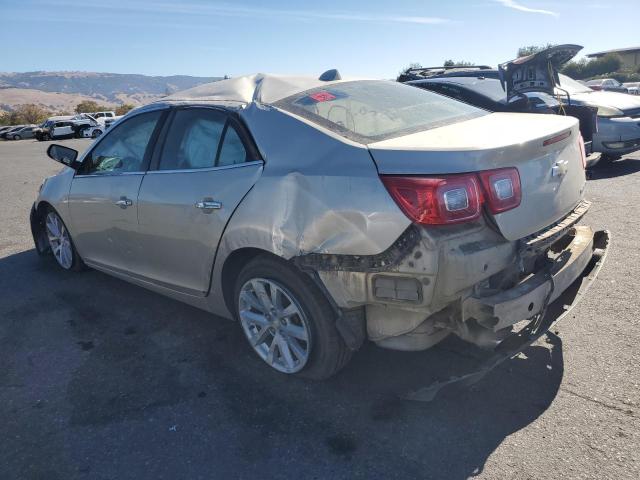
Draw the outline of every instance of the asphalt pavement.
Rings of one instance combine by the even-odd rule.
[[[594,203],[584,222],[612,232],[612,247],[602,271],[586,297],[560,325],[517,358],[500,366],[474,387],[448,389],[431,403],[399,401],[397,393],[469,370],[481,353],[452,337],[430,351],[414,353],[393,352],[367,344],[338,376],[322,383],[290,378],[269,370],[247,346],[238,325],[95,271],[68,273],[58,269],[52,258],[41,258],[35,253],[29,227],[29,211],[41,180],[61,167],[45,156],[48,142],[26,141],[0,142],[0,479],[118,479],[389,478],[576,479],[636,479],[640,477],[640,251],[638,206],[640,202],[640,153],[596,171],[587,185],[587,197]],[[60,142],[81,150],[90,145],[89,139]]]

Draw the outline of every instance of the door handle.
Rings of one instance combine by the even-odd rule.
[[[204,200],[197,202],[194,204],[195,208],[196,208],[207,211],[208,210],[220,209],[222,208],[222,204],[220,202],[208,199],[204,199]]]
[[[123,209],[124,209],[132,205],[133,204],[132,200],[129,199],[125,197],[121,197],[120,200],[116,201],[115,204],[116,205]]]

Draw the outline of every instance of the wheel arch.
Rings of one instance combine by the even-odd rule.
[[[263,256],[277,259],[285,264],[291,264],[284,259],[273,253],[263,249],[254,247],[245,247],[232,251],[226,258],[223,264],[220,277],[222,294],[225,305],[230,313],[235,316],[234,296],[234,292],[236,281],[242,269],[251,261],[259,256]]]
[[[52,210],[59,215],[59,214],[53,205],[46,200],[42,200],[33,206],[30,219],[32,234],[37,252],[41,255],[47,253],[50,249],[44,226],[44,222],[47,211]]]

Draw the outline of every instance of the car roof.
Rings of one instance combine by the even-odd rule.
[[[257,73],[200,85],[190,89],[175,93],[158,101],[158,103],[169,102],[237,102],[247,104],[253,102],[265,104],[272,104],[282,99],[307,90],[346,81],[341,79],[326,81],[310,76],[291,76]]]

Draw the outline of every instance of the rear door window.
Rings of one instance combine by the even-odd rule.
[[[217,162],[217,166],[225,166],[244,163],[249,160],[246,149],[236,129],[230,124],[228,124],[220,151],[219,157]]]
[[[177,110],[169,127],[159,164],[159,170],[184,170],[214,167],[217,158],[218,148],[224,129],[226,117],[223,113],[213,109],[203,108],[189,108]]]

